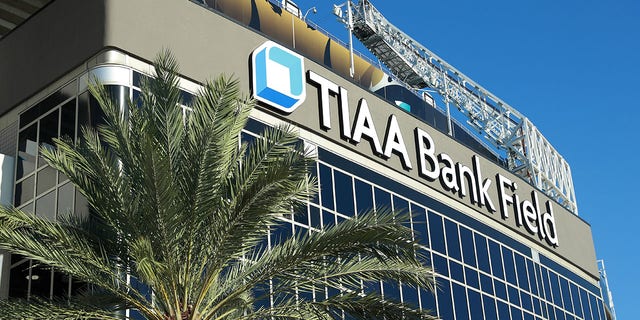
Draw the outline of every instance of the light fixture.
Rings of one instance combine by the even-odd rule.
[[[317,13],[317,10],[315,6],[307,10],[303,17],[302,18],[303,21],[306,21],[306,18],[309,13],[312,12],[315,14]]]

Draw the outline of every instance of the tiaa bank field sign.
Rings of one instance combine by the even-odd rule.
[[[499,210],[503,220],[514,219],[517,227],[523,228],[530,234],[536,236],[553,246],[559,245],[552,200],[541,203],[537,190],[525,196],[518,193],[518,184],[499,173],[492,179],[484,176],[481,169],[479,156],[473,155],[466,164],[458,161],[445,152],[438,152],[434,141],[430,134],[419,127],[413,128],[412,137],[405,137],[402,132],[412,132],[403,130],[396,115],[389,113],[386,123],[376,123],[367,102],[364,98],[359,98],[354,114],[349,104],[348,93],[346,89],[309,69],[305,78],[304,58],[299,55],[269,40],[253,51],[251,59],[252,63],[252,97],[288,115],[304,102],[306,95],[305,88],[308,82],[318,89],[319,126],[323,131],[332,131],[330,98],[334,97],[338,99],[337,107],[340,137],[354,145],[368,142],[374,155],[386,160],[397,156],[405,170],[410,171],[417,170],[419,177],[430,182],[438,182],[443,189],[493,214]],[[409,155],[407,142],[414,142],[410,147],[416,152],[413,158]],[[376,127],[382,128],[386,127],[382,138]]]

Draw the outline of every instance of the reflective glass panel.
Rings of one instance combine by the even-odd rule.
[[[440,318],[445,319],[454,319],[452,300],[451,291],[451,285],[450,281],[442,278],[437,278],[437,282],[440,289],[436,291],[439,313]]]
[[[477,233],[474,233],[475,244],[478,263],[478,268],[482,271],[491,274],[489,255],[486,236],[485,237]]]
[[[444,234],[442,217],[432,212],[428,212],[428,216],[429,220],[428,223],[431,242],[431,246],[434,250],[443,254],[446,254],[446,248],[444,240]]]
[[[456,319],[469,319],[468,312],[466,291],[463,286],[456,283],[452,283],[455,311]]]
[[[353,187],[352,177],[345,174],[341,172],[334,170],[334,181],[336,204],[336,211],[344,215],[349,216],[355,216],[354,202]]]
[[[36,216],[43,217],[50,220],[55,220],[56,216],[56,208],[55,204],[56,196],[56,191],[54,190],[36,200],[36,206],[35,208],[36,212]]]
[[[457,224],[448,219],[444,219],[447,248],[449,256],[450,257],[461,261],[461,252],[459,238],[458,228]]]
[[[360,213],[372,210],[374,208],[373,203],[372,187],[370,184],[358,179],[355,179],[355,186],[356,202],[357,212]]]
[[[500,279],[504,279],[504,275],[501,251],[500,249],[500,245],[496,242],[492,240],[489,240],[489,246],[491,266],[492,274],[496,277]]]
[[[470,315],[472,320],[483,320],[487,318],[483,314],[483,306],[481,298],[480,293],[473,290],[467,290],[469,306]]]
[[[19,133],[18,146],[18,156],[16,176],[16,180],[18,180],[24,176],[32,172],[35,168],[36,157],[38,153],[37,134],[37,123],[35,123],[30,126]]]
[[[475,251],[473,232],[469,229],[463,226],[460,226],[460,238],[462,247],[463,255],[463,259],[464,263],[476,267],[476,249]]]
[[[497,319],[497,316],[498,317],[495,303],[495,299],[493,297],[485,295],[482,295],[482,300],[485,318],[486,319]]]
[[[517,285],[517,280],[515,272],[515,267],[513,259],[513,252],[509,249],[505,247],[502,247],[503,260],[504,264],[506,279],[508,282],[514,285]]]

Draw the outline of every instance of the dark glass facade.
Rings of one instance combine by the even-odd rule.
[[[436,271],[437,290],[434,294],[422,288],[415,289],[402,285],[385,283],[375,288],[368,288],[430,310],[444,319],[606,319],[600,288],[521,242],[406,185],[317,145],[318,162],[313,174],[317,177],[319,193],[307,204],[306,209],[284,218],[287,224],[272,233],[272,237],[282,237],[296,232],[321,231],[325,226],[334,224],[367,211],[385,208],[409,212],[411,216],[410,226],[419,242],[429,265]],[[86,90],[79,92],[81,86],[76,79],[21,114],[18,137],[14,205],[22,209],[54,220],[65,214],[83,214],[87,209],[86,201],[65,178],[47,165],[39,155],[39,148],[51,148],[55,137],[76,139],[83,125],[96,126],[102,117],[95,103]],[[48,267],[36,265],[31,261],[14,254],[12,261],[10,297],[65,297],[86,286]],[[139,93],[141,74],[128,69],[130,76],[119,85],[108,85],[109,90],[119,103],[130,97],[135,103]],[[254,139],[266,124],[252,119],[242,135],[245,140]],[[183,91],[185,105],[189,103],[192,94]],[[326,290],[315,294],[334,294]]]

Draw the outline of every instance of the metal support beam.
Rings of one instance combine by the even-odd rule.
[[[468,124],[483,134],[485,138],[497,148],[506,150],[510,170],[528,181],[577,215],[577,205],[569,165],[529,120],[515,109],[472,80],[393,25],[367,0],[361,0],[353,7],[353,34],[397,77],[412,89],[432,88],[441,95],[446,103],[453,103],[467,118]]]

